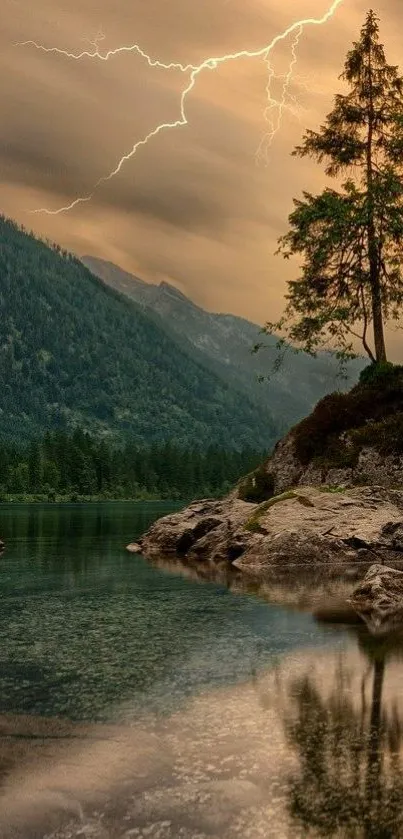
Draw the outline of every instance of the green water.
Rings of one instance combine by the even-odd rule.
[[[224,573],[223,583],[197,581],[204,568],[154,567],[123,549],[156,518],[174,508],[172,504],[119,504],[0,507],[0,533],[8,547],[0,562],[0,839],[322,839],[392,839],[403,836],[403,641],[376,644],[361,628],[320,628],[308,614],[276,606],[243,590],[241,581]],[[291,594],[303,579],[301,573],[287,581]]]
[[[250,678],[251,673],[275,663],[278,657],[295,648],[333,643],[340,637],[317,627],[310,616],[273,606],[246,595],[233,595],[225,586],[195,582],[150,566],[143,558],[131,555],[123,549],[128,542],[137,538],[156,518],[176,508],[168,503],[106,503],[89,505],[4,505],[0,507],[0,533],[8,548],[1,559],[0,624],[0,712],[64,716],[74,720],[117,720],[136,718],[143,712],[171,713],[187,697],[212,686],[231,684]]]

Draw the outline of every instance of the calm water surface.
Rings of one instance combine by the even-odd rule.
[[[175,508],[173,504],[108,504],[90,505],[0,505],[0,535],[8,545],[1,562],[0,615],[0,836],[4,839],[67,839],[72,837],[182,839],[335,836],[372,839],[403,836],[403,776],[401,754],[403,675],[400,643],[376,645],[358,630],[318,626],[309,613],[285,608],[218,582],[199,582],[179,570],[152,566],[123,550],[156,518]]]

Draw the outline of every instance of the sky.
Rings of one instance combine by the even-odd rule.
[[[96,181],[113,171],[123,155],[160,124],[179,119],[181,93],[189,81],[189,74],[153,67],[133,52],[120,53],[105,61],[88,57],[80,60],[15,44],[31,40],[75,54],[95,48],[91,44],[101,33],[100,53],[137,43],[147,54],[164,62],[200,64],[208,58],[246,50],[260,50],[298,19],[324,16],[332,0],[146,0],[14,0],[0,0],[3,5],[0,38],[0,133],[1,211],[41,236],[58,242],[78,255],[88,254],[107,259],[149,282],[169,281],[208,310],[235,313],[261,324],[281,315],[287,280],[298,276],[298,262],[287,262],[275,254],[277,238],[286,231],[293,198],[321,188],[327,182],[318,163],[290,156],[306,128],[317,128],[331,108],[334,93],[342,88],[338,79],[347,51],[359,34],[370,0],[343,0],[331,20],[322,26],[305,26],[298,45],[288,108],[283,111],[281,126],[265,156],[256,154],[269,127],[264,116],[267,99],[268,66],[262,58],[231,61],[201,72],[187,101],[185,126],[160,132],[123,165],[117,176],[97,187],[91,201],[80,203],[68,212],[53,214],[31,212],[43,208],[54,211],[92,193]],[[401,0],[379,0],[374,8],[381,20],[381,33],[389,63],[403,63]],[[277,45],[269,57],[275,74],[284,76],[290,64],[294,34]],[[281,98],[283,79],[272,80],[272,95]]]

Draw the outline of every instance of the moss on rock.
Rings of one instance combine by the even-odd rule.
[[[250,532],[264,532],[260,525],[261,517],[274,505],[283,501],[294,499],[296,500],[300,498],[295,490],[291,490],[275,496],[263,503],[255,510],[253,514],[244,525],[244,529]],[[310,503],[309,506],[313,506]]]

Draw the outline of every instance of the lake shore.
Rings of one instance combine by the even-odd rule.
[[[274,568],[305,569],[311,566],[325,569],[330,576],[340,573],[352,574],[360,568],[364,574],[366,568],[376,562],[399,568],[403,559],[403,492],[377,486],[342,488],[335,492],[328,489],[301,486],[258,504],[244,501],[234,494],[218,501],[207,499],[193,503],[184,509],[156,521],[130,550],[141,552],[147,557],[172,556],[187,561],[217,564],[226,562],[246,574],[262,580],[269,579]]]
[[[146,502],[148,501],[166,503],[173,501],[184,505],[190,503],[192,499],[180,499],[164,498],[156,494],[146,493],[131,497],[108,496],[104,494],[96,495],[83,495],[74,493],[70,494],[50,496],[44,493],[31,494],[19,493],[3,495],[0,498],[0,504],[58,504],[87,503],[91,504],[104,502],[109,503],[113,502],[120,503]]]

